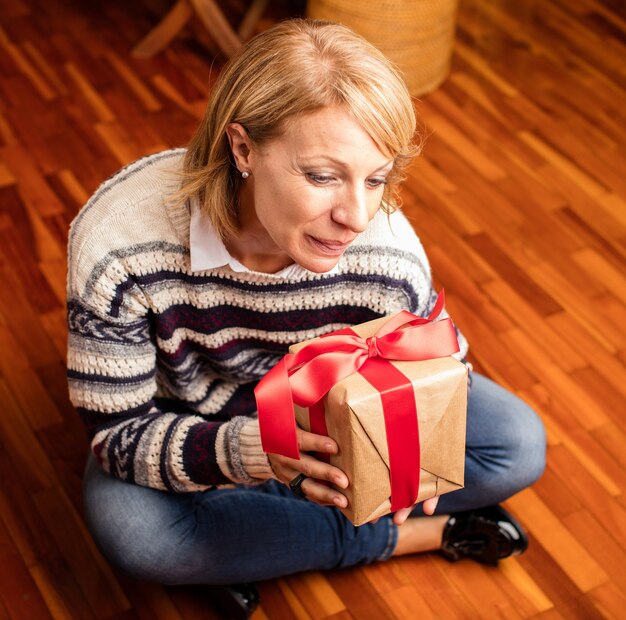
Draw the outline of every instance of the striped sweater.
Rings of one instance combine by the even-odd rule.
[[[184,151],[180,149],[154,154],[128,166],[103,183],[73,221],[70,232],[68,266],[68,378],[70,397],[84,423],[94,452],[104,470],[114,476],[141,485],[176,492],[194,491],[229,483],[253,484],[274,476],[261,447],[253,390],[259,379],[286,353],[290,344],[405,309],[426,316],[434,302],[429,266],[420,242],[402,214],[377,215],[329,273],[317,274],[298,268],[272,274],[234,270],[228,266],[193,272],[190,260],[190,205],[174,205],[166,199],[175,189]],[[460,336],[462,358],[468,352],[465,340]]]

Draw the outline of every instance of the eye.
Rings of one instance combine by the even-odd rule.
[[[371,189],[377,189],[383,186],[388,182],[385,178],[371,178],[373,179],[368,179],[366,182],[367,187]]]
[[[307,173],[306,175],[309,180],[318,185],[326,185],[333,181],[335,178],[329,175],[312,173]]]

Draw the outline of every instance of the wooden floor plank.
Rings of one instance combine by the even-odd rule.
[[[413,583],[421,592],[428,593],[426,600],[436,618],[446,619],[460,618],[467,619],[479,617],[480,612],[464,594],[458,588],[451,580],[447,570],[447,564],[441,558],[429,557],[415,561],[405,558],[399,560],[402,569],[409,577]]]
[[[557,332],[552,330],[531,304],[527,303],[524,297],[518,293],[517,287],[501,280],[483,283],[482,288],[488,295],[494,304],[500,307],[504,313],[508,314],[514,324],[520,325],[525,334],[538,346],[542,349],[545,354],[569,373],[586,367],[587,361]]]
[[[623,589],[618,586],[614,583],[607,583],[597,588],[590,593],[591,599],[593,600],[596,607],[601,613],[603,617],[613,620],[619,620],[623,617],[626,606],[626,595]]]
[[[538,613],[554,609],[554,604],[542,589],[538,583],[530,576],[518,561],[513,560],[502,564],[501,571],[501,575],[505,578],[519,591],[526,601],[531,611],[524,617],[533,617]]]
[[[513,597],[503,588],[498,587],[492,574],[494,571],[475,563],[469,564],[461,562],[451,565],[446,571],[449,580],[473,606],[477,612],[475,618],[491,618],[499,616],[514,619],[524,618],[530,611],[527,601],[516,591],[519,596]]]
[[[21,556],[13,544],[6,529],[0,520],[0,583],[2,583],[2,590],[0,594],[0,600],[9,617],[21,620],[28,620],[35,618],[47,619],[52,617],[38,588],[25,565]]]
[[[554,603],[554,608],[536,614],[534,618],[562,618],[570,620],[598,620],[604,617],[596,607],[595,603],[580,591],[575,584],[555,561],[552,556],[539,542],[531,537],[530,544],[534,550],[533,554],[526,554],[521,557],[520,562],[529,575],[536,581],[541,584],[543,592]],[[542,581],[541,574],[550,574],[550,579]]]
[[[442,616],[437,616],[435,611],[431,610],[425,599],[413,585],[404,585],[389,592],[382,596],[383,599],[395,618],[405,618],[411,616],[422,618],[426,620],[434,620]]]
[[[623,545],[626,541],[626,511],[619,501],[615,501],[609,497],[601,486],[567,448],[559,445],[552,450],[552,461],[561,481],[571,492],[580,497],[587,510],[603,523],[609,535],[615,538],[618,544]],[[624,496],[621,495],[614,499],[619,499]]]
[[[128,600],[111,569],[106,563],[91,540],[84,526],[62,490],[56,486],[37,493],[34,497],[35,504],[46,525],[49,534],[63,554],[83,594],[96,615],[105,618],[127,610],[130,606]]]
[[[317,572],[310,572],[302,575],[295,575],[290,577],[286,580],[286,584],[297,600],[301,602],[309,615],[316,620],[320,620],[332,616],[345,610],[345,605],[341,598],[329,583],[325,576]]]
[[[526,521],[537,524],[535,535],[541,544],[550,554],[568,576],[583,593],[609,581],[609,577],[604,569],[599,563],[595,562],[589,553],[563,524],[552,513],[545,503],[541,501],[535,492],[529,489],[513,497],[509,502]]]

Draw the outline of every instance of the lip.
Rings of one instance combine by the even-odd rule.
[[[344,241],[321,239],[309,235],[309,239],[314,246],[316,248],[324,254],[331,256],[339,256],[344,253],[347,248],[355,239]]]

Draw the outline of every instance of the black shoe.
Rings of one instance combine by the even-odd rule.
[[[247,620],[252,614],[257,607],[260,599],[258,591],[254,584],[233,584],[235,585],[213,586],[209,586],[211,598],[217,608],[223,615],[224,620]]]
[[[499,560],[511,556],[522,554],[528,548],[528,539],[522,527],[511,514],[500,506],[496,505],[465,512],[452,514],[448,520],[443,534],[441,551],[444,557],[450,561],[456,561],[466,557],[485,564],[496,566]]]

